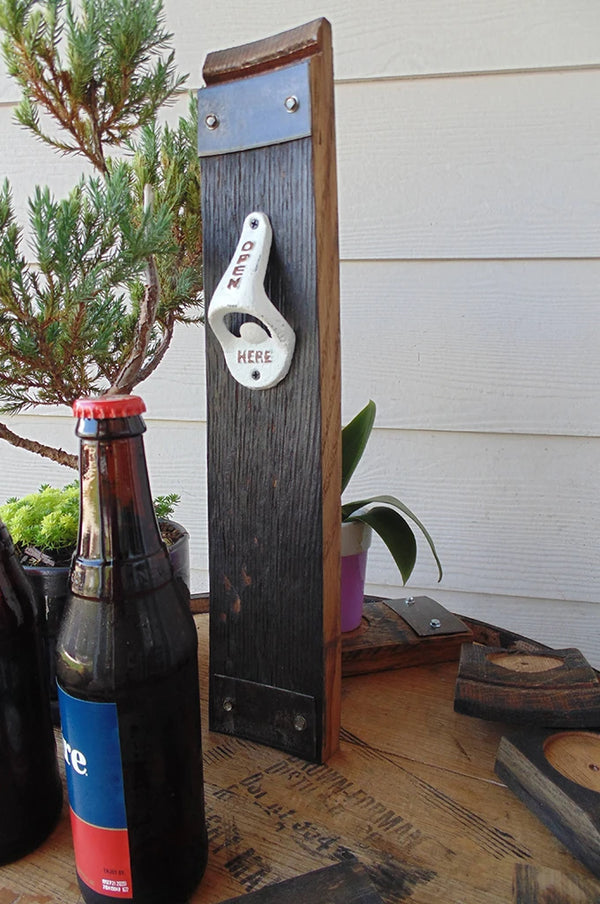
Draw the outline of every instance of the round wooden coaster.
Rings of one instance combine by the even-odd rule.
[[[584,732],[562,732],[548,737],[544,744],[544,754],[550,765],[564,776],[579,785],[600,794],[600,734]]]

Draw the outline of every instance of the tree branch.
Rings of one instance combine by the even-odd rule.
[[[107,394],[111,395],[131,392],[132,388],[140,382],[139,374],[143,366],[155,321],[160,298],[160,280],[154,256],[148,257],[147,270],[147,282],[136,326],[136,330],[132,348],[109,390]],[[147,184],[144,187],[144,213],[152,209],[153,191],[151,185]]]
[[[5,440],[16,447],[21,448],[49,459],[57,463],[76,470],[78,467],[78,457],[59,448],[52,447],[20,436],[12,431],[4,424],[0,422],[0,438]]]

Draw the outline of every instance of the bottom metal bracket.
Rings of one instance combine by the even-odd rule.
[[[244,738],[289,752],[299,757],[313,761],[317,759],[317,726],[315,697],[246,680],[212,673],[210,699],[210,726],[211,730]]]

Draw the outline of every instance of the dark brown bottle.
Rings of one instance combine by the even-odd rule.
[[[55,741],[51,720],[47,669],[42,638],[41,620],[32,591],[16,555],[11,538],[5,525],[0,521],[0,865],[15,860],[36,848],[52,831],[60,815],[62,803],[62,785],[59,777]]]
[[[134,395],[81,400],[73,405],[80,442],[81,509],[78,548],[73,561],[70,591],[57,641],[57,676],[77,874],[84,901],[93,904],[119,899],[141,904],[180,904],[187,901],[204,873],[208,851],[205,821],[196,630],[189,604],[189,592],[181,579],[176,579],[154,514],[143,445],[143,401]]]

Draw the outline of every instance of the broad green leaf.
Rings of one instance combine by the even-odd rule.
[[[380,495],[344,504],[342,507],[342,520],[364,520],[362,514],[359,510],[376,503],[382,503],[387,506],[391,506],[407,515],[419,528],[423,534],[430,548],[436,562],[438,570],[438,581],[440,581],[443,575],[442,565],[437,553],[433,540],[426,528],[417,516],[403,503],[398,498],[388,495]]]
[[[342,430],[342,483],[341,492],[343,493],[362,456],[372,430],[376,412],[375,403],[371,400]]]
[[[381,538],[392,555],[400,571],[404,584],[409,579],[415,564],[417,552],[417,544],[411,527],[397,511],[391,508],[383,506],[377,506],[369,509],[361,510],[350,519],[358,520],[369,525]]]

